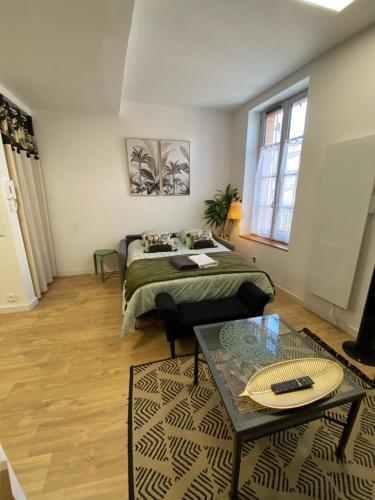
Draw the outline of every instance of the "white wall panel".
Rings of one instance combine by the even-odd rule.
[[[375,136],[361,138],[334,144],[328,146],[325,164],[321,177],[317,200],[317,213],[314,228],[314,233],[308,279],[308,289],[313,293],[336,305],[346,309],[348,305],[365,227],[367,222],[369,206],[374,187],[375,169]]]

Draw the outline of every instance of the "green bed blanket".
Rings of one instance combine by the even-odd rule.
[[[204,269],[180,270],[176,269],[170,261],[170,257],[143,259],[133,261],[126,272],[125,279],[126,284],[125,291],[125,297],[127,302],[129,301],[136,290],[141,287],[152,283],[166,281],[175,280],[183,278],[192,277],[240,273],[263,273],[274,287],[271,278],[254,263],[245,259],[235,252],[217,252],[211,255],[213,259],[219,262],[217,266]]]

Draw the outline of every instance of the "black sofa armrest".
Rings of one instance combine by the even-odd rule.
[[[222,238],[215,234],[213,234],[213,238],[219,243],[226,247],[227,248],[232,251],[235,251],[235,245],[230,242],[229,241]]]
[[[240,287],[237,293],[237,297],[239,297],[244,304],[248,307],[252,316],[263,316],[264,308],[270,299],[269,295],[262,290],[254,284],[250,282],[244,282]]]
[[[127,259],[127,244],[125,239],[121,239],[119,244],[118,255],[119,260],[120,282],[120,286],[123,287],[123,284],[125,279],[125,275]]]
[[[127,235],[125,238],[125,239],[127,246],[133,241],[135,240],[142,239],[142,235],[140,234],[137,234],[133,235]]]
[[[177,305],[171,295],[165,292],[161,292],[155,296],[155,302],[156,310],[159,316],[165,323],[167,336],[168,340],[176,335],[173,333],[182,326],[182,318],[177,306]]]
[[[119,248],[118,253],[119,260],[120,278],[120,284],[122,288],[124,283],[125,278],[125,274],[127,267],[127,263],[128,247],[131,242],[138,239],[142,238],[141,234],[137,234],[135,235],[128,235],[124,238],[120,240]]]

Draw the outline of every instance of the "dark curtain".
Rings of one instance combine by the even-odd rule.
[[[0,93],[0,123],[2,139],[3,144],[9,144],[12,146],[12,150],[17,150],[17,152],[24,151],[26,152],[28,157],[32,156],[36,159],[38,159],[38,151],[34,134],[31,116],[24,113],[12,104]]]

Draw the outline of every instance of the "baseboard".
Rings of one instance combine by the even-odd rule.
[[[325,320],[330,323],[353,336],[353,337],[357,337],[358,331],[355,327],[344,322],[339,319],[338,320],[337,324],[333,323],[329,313],[324,306],[320,307],[319,306],[310,304],[300,297],[292,292],[280,286],[276,285],[276,290],[279,290],[291,299]]]
[[[20,305],[21,304],[14,303],[16,304],[9,304],[5,306],[0,306],[0,314],[11,313],[19,312],[28,311],[32,309],[38,304],[38,300],[35,296],[29,303]]]
[[[69,271],[57,272],[56,276],[57,278],[62,277],[76,276],[85,275],[90,275],[95,276],[94,270],[90,269],[91,270]],[[105,275],[112,274],[118,274],[118,271],[114,270],[105,270]],[[98,276],[100,276],[100,272],[99,271]]]
[[[85,269],[87,270],[83,270],[65,271],[61,272],[59,271],[57,272],[56,277],[65,277],[69,276],[86,275],[94,274],[93,270],[91,269]]]
[[[279,290],[289,298],[293,300],[303,306],[306,307],[305,301],[301,298],[292,292],[278,285],[275,285],[276,290],[276,294],[278,290]]]

